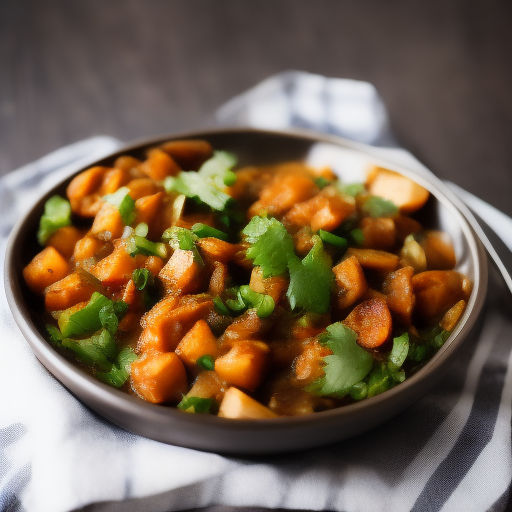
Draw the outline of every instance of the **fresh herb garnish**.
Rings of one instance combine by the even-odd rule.
[[[198,238],[193,232],[185,228],[174,226],[165,231],[162,236],[163,239],[168,241],[169,244],[174,250],[179,249],[188,251],[192,251],[194,259],[199,266],[204,266],[204,262],[197,248],[195,243]]]
[[[127,227],[134,221],[135,217],[135,201],[131,197],[129,193],[131,191],[126,187],[122,187],[112,194],[104,196],[105,201],[111,204],[117,208],[121,216],[123,222]]]
[[[209,398],[191,397],[184,397],[180,403],[176,406],[182,411],[192,413],[198,413],[207,414],[211,412],[215,409],[216,404],[214,400]]]
[[[369,196],[363,203],[361,209],[363,213],[372,217],[373,218],[387,217],[391,217],[397,214],[399,210],[397,206],[391,201],[377,196]]]
[[[71,225],[71,207],[69,201],[68,201],[57,195],[55,195],[46,201],[43,214],[40,219],[37,235],[38,242],[43,246],[58,229]]]
[[[153,276],[149,270],[145,268],[139,268],[134,270],[132,274],[132,279],[137,290],[141,291],[145,289],[148,284],[151,285],[153,281]]]
[[[114,364],[112,364],[111,369],[106,372],[96,372],[96,376],[99,380],[115,387],[121,387],[127,380],[129,378],[131,365],[137,358],[137,356],[132,348],[128,347],[124,347],[119,353]]]
[[[213,237],[224,241],[228,241],[228,235],[221,231],[210,226],[201,223],[197,223],[192,226],[191,231],[199,238]]]
[[[202,369],[208,371],[212,371],[214,370],[215,364],[214,358],[210,355],[203,355],[197,359],[196,364]]]
[[[346,248],[348,244],[346,239],[324,230],[319,230],[318,235],[322,241],[330,244],[340,248]]]

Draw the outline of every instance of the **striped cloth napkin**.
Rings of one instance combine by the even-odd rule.
[[[493,278],[490,285],[488,305],[481,330],[468,340],[444,379],[424,398],[386,424],[353,439],[303,453],[255,459],[229,457],[161,444],[126,432],[96,415],[62,387],[36,360],[9,312],[3,287],[0,291],[0,354],[0,511],[57,512],[85,509],[89,511],[135,511],[160,512],[212,506],[216,511],[232,507],[259,507],[353,512],[460,511],[508,511],[512,503],[509,491],[512,477],[511,438],[512,367],[511,352],[512,323],[499,279]],[[367,83],[323,77],[299,72],[288,72],[274,76],[222,107],[217,113],[218,124],[241,124],[269,128],[304,127],[338,134],[362,142],[382,146],[394,146],[385,108],[374,88]],[[13,225],[35,197],[79,167],[120,146],[114,138],[96,137],[67,147],[0,179],[0,266],[3,270],[6,239]],[[512,230],[512,220],[471,196],[465,197],[488,221],[499,220],[504,230]],[[382,148],[385,158],[427,172],[410,154],[398,149]]]

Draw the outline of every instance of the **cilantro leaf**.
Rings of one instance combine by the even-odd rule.
[[[392,201],[376,196],[369,196],[363,203],[361,208],[363,213],[368,215],[374,218],[385,217],[392,217],[398,213],[398,208]]]
[[[288,265],[290,274],[290,282],[287,293],[291,309],[300,307],[310,312],[321,314],[326,313],[329,309],[331,288],[334,281],[334,275],[332,271],[332,261],[329,255],[324,251],[322,242],[319,237],[313,237],[316,238],[314,246],[302,261],[296,257],[290,260]]]
[[[38,242],[43,246],[55,232],[62,227],[71,225],[71,207],[69,201],[68,201],[57,195],[55,195],[48,199],[45,204],[43,216],[41,216],[37,235]]]
[[[313,383],[308,389],[315,394],[323,396],[343,397],[370,372],[373,364],[373,358],[371,354],[357,344],[357,333],[339,322],[330,325],[326,330],[327,332],[320,336],[319,342],[329,348],[334,353],[323,358],[325,364],[324,369],[325,375]]]
[[[96,372],[96,376],[99,380],[115,387],[121,387],[129,377],[130,373],[131,365],[137,358],[137,356],[131,347],[124,347],[117,356],[116,361],[108,372]]]
[[[271,276],[281,275],[286,272],[289,260],[295,257],[293,241],[291,236],[287,231],[283,224],[274,218],[258,217],[253,217],[243,231],[245,238],[251,245],[246,252],[247,258],[252,259],[255,266],[261,266],[264,278]]]

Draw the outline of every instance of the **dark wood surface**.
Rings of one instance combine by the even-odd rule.
[[[409,0],[260,0],[252,3],[247,0],[87,0],[0,0],[0,174],[6,173],[65,144],[96,134],[108,134],[126,141],[139,137],[200,127],[220,104],[274,73],[291,68],[333,76],[367,80],[375,84],[389,108],[393,127],[402,142],[439,175],[452,180],[512,215],[512,51],[512,1],[472,0],[413,2]]]

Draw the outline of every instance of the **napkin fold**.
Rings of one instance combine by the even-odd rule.
[[[488,305],[481,328],[466,342],[445,378],[415,405],[386,424],[353,439],[303,453],[256,459],[229,457],[166,445],[131,434],[96,415],[66,390],[37,361],[14,322],[7,305],[4,289],[0,290],[0,460],[0,511],[65,512],[73,510],[162,512],[217,505],[367,512],[507,510],[512,473],[511,436],[512,372],[512,321],[504,305],[504,291],[495,277],[490,282]],[[218,109],[218,124],[241,124],[269,128],[306,127],[383,147],[395,145],[385,107],[373,85],[363,82],[330,78],[299,72],[286,72],[270,78]],[[108,137],[96,137],[61,149],[0,179],[0,268],[4,268],[6,241],[12,226],[36,196],[84,164],[119,147],[119,141]],[[428,172],[412,155],[397,149],[379,149],[384,158]],[[511,233],[512,220],[497,211],[506,232]],[[484,204],[476,208],[484,217],[488,205]]]

